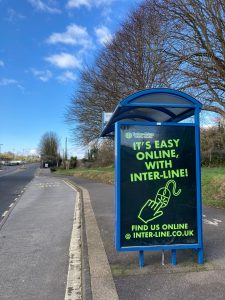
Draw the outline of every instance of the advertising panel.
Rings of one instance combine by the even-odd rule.
[[[117,228],[117,243],[119,248],[133,247],[137,246],[142,248],[154,246],[196,244],[198,243],[197,212],[196,171],[195,127],[191,126],[163,125],[159,126],[155,124],[138,124],[120,123],[118,129],[119,132],[118,151],[119,176],[117,176],[117,187],[119,187],[119,196],[117,200]]]

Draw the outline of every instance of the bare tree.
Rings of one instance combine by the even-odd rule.
[[[160,1],[156,1],[156,5],[159,9],[159,14],[161,14],[161,18],[167,22],[167,28],[170,29],[171,34],[168,41],[169,47],[167,51],[169,61],[173,62],[178,72],[176,86],[190,93],[202,101],[206,110],[216,112],[225,117],[225,99],[224,101],[225,91],[225,4],[224,0],[164,0]]]
[[[56,133],[52,132],[46,132],[41,138],[39,145],[39,152],[43,161],[50,161],[54,164],[57,164],[58,166],[59,154],[59,139]]]
[[[102,66],[106,62],[109,70],[114,70],[116,79],[120,85],[120,90],[126,95],[134,91],[142,89],[155,87],[170,86],[171,74],[170,64],[166,57],[167,40],[169,32],[166,29],[151,0],[144,2],[139,8],[130,15],[128,19],[123,25],[121,30],[117,33],[113,42],[109,46],[109,53],[103,56]]]
[[[149,0],[144,2],[141,6],[131,13],[126,21],[122,24],[121,28],[115,35],[113,39],[103,50],[98,56],[94,65],[88,68],[82,72],[79,91],[75,94],[67,111],[66,119],[69,123],[78,125],[73,130],[74,140],[86,144],[99,137],[101,129],[102,115],[102,111],[113,111],[120,100],[130,94],[142,89],[154,87],[169,87],[172,76],[172,66],[166,56],[167,38],[168,32],[161,22],[160,16],[154,7],[153,0]]]

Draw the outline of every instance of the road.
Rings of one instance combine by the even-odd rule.
[[[3,169],[0,173],[0,224],[4,216],[13,204],[20,196],[22,194],[25,187],[29,182],[33,179],[35,172],[39,166],[39,164],[28,164],[23,167],[19,166],[13,167],[8,167],[7,169]]]

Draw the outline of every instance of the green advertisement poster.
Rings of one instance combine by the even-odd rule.
[[[166,245],[185,244],[191,244],[198,243],[197,224],[196,169],[195,146],[195,127],[189,126],[124,125],[120,124],[120,131],[120,231],[120,243],[121,247]]]

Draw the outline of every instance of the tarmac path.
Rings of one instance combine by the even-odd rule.
[[[42,176],[36,176],[28,185],[26,190],[17,203],[4,225],[0,231],[0,264],[1,268],[0,277],[0,300],[60,300],[64,299],[67,277],[67,273],[69,261],[68,254],[73,220],[76,192],[67,185],[61,179]]]
[[[198,265],[196,252],[189,250],[181,250],[177,251],[177,266],[173,267],[171,264],[171,255],[170,251],[165,251],[165,265],[162,265],[161,251],[145,251],[145,265],[143,269],[139,269],[139,258],[137,252],[128,252],[120,253],[116,252],[114,245],[114,188],[112,185],[102,184],[79,178],[73,178],[72,180],[89,191],[92,206],[110,266],[117,293],[120,300],[180,300],[178,299],[199,300],[214,300],[225,299],[225,211],[221,209],[209,208],[203,208],[204,253],[205,259],[204,265]],[[100,299],[110,300],[105,296]],[[89,250],[89,256],[91,255]]]

